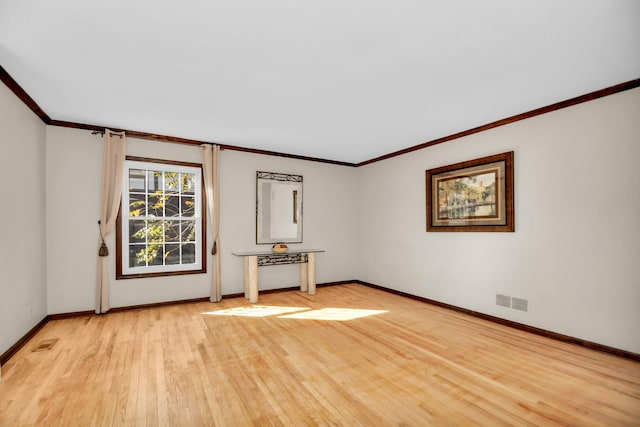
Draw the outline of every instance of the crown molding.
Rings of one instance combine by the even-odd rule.
[[[42,120],[46,124],[51,124],[51,119],[29,95],[22,88],[8,73],[0,64],[0,79],[18,98]]]
[[[358,163],[346,162],[252,148],[184,138],[125,129],[111,128],[115,131],[123,132],[130,137],[159,141],[191,145],[214,144],[220,145],[221,149],[310,161],[353,167],[363,166],[412,152],[474,134],[579,104],[635,88],[640,87],[640,78],[632,80],[562,101],[512,116],[483,125],[432,140],[384,155]],[[8,73],[0,64],[0,80],[29,108],[47,125],[95,131],[104,131],[104,126],[56,120],[52,119],[46,113]]]
[[[384,155],[355,164],[358,167],[395,157],[432,146],[450,141],[470,135],[537,116],[596,99],[639,87],[640,87],[640,78],[639,78],[579,96],[515,115],[480,126],[429,141]]]

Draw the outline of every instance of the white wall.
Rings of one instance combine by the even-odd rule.
[[[224,150],[221,154],[221,222],[222,290],[224,295],[243,293],[243,260],[231,255],[232,251],[258,248],[255,243],[255,171],[260,170],[300,174],[304,176],[304,247],[317,247],[327,249],[327,253],[318,255],[317,279],[319,283],[356,278],[356,202],[354,196],[357,184],[355,168]],[[96,252],[98,238],[99,196],[101,174],[102,138],[87,131],[67,128],[49,127],[47,131],[47,209],[49,314],[93,310],[95,292]],[[194,298],[207,296],[210,288],[211,264],[206,274],[111,281],[111,306],[117,307]],[[128,138],[127,155],[201,163],[200,147]],[[293,286],[299,283],[299,267],[295,265],[260,268],[260,289],[267,289]],[[111,253],[115,254],[114,237],[107,240]],[[115,262],[112,257],[110,275],[115,278]]]
[[[221,221],[222,225],[221,232],[223,250],[223,293],[238,293],[243,291],[243,274],[242,259],[231,255],[232,251],[257,249],[268,250],[271,245],[255,245],[256,170],[303,175],[303,244],[289,244],[291,248],[300,247],[326,249],[316,256],[317,268],[317,283],[324,283],[356,279],[357,241],[357,168],[226,150],[221,152]],[[294,265],[260,267],[260,290],[295,286],[299,283],[299,265]]]
[[[2,191],[0,214],[0,355],[6,351],[47,315],[46,298],[47,294],[45,271],[46,266],[45,233],[45,126],[39,118],[22,103],[4,84],[0,84],[0,185]]]
[[[264,170],[304,175],[304,246],[327,249],[318,256],[318,283],[357,279],[640,354],[640,337],[635,328],[640,322],[640,176],[637,172],[640,155],[640,89],[635,89],[356,169],[334,165],[230,151],[221,153],[221,172],[223,295],[243,292],[242,261],[230,252],[263,247],[255,245],[255,170]],[[7,196],[0,212],[0,224],[5,224],[0,247],[0,353],[5,351],[47,314],[93,310],[102,140],[87,131],[46,126],[5,87],[0,84],[0,178]],[[430,168],[510,150],[515,150],[516,233],[425,233],[424,170]],[[112,303],[114,307],[207,296],[210,274],[177,277],[112,281]],[[129,155],[200,162],[199,147],[129,139]],[[298,281],[298,265],[260,268],[261,289],[294,286]],[[530,300],[527,314],[494,305],[496,292]]]
[[[89,132],[48,126],[47,131],[46,173],[47,237],[47,267],[48,313],[53,314],[89,310],[94,309],[95,291],[96,263],[95,257],[98,238],[98,227],[102,162],[100,160],[102,152],[101,139],[97,136],[92,136]]]
[[[634,352],[640,353],[640,175],[640,89],[635,89],[456,140],[359,168],[360,209],[358,279],[365,281],[548,330]],[[515,151],[515,233],[426,233],[425,170],[436,167],[511,150]],[[495,305],[496,293],[530,300],[527,313]]]

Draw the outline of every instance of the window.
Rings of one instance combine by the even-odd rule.
[[[206,272],[206,257],[203,253],[205,231],[201,165],[196,164],[178,163],[126,157],[122,194],[122,202],[117,225],[117,278],[127,278],[178,274],[201,273]]]

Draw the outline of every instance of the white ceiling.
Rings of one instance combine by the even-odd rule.
[[[357,163],[471,128],[640,77],[640,0],[325,0],[182,0],[0,0],[0,64],[52,119],[152,133],[347,162]]]

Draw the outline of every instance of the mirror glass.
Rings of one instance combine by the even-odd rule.
[[[278,173],[257,171],[256,197],[257,201],[256,210],[256,244],[281,243],[302,243],[302,176]]]

